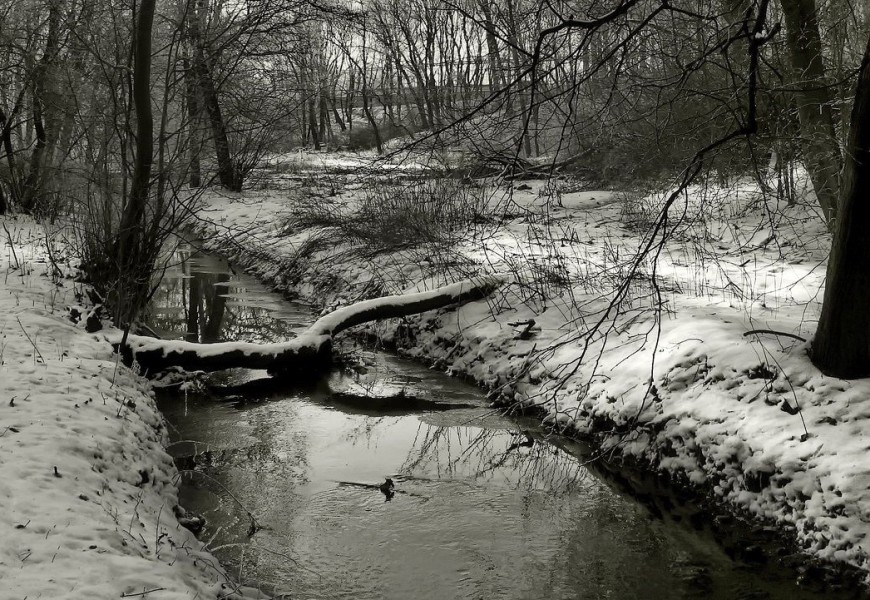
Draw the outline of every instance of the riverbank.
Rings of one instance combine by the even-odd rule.
[[[0,271],[3,283],[0,299],[0,504],[0,588],[5,599],[42,598],[61,599],[138,597],[150,600],[179,600],[263,597],[254,590],[242,589],[232,583],[201,540],[179,524],[175,511],[180,476],[165,449],[169,439],[148,384],[118,362],[103,334],[86,332],[88,312],[84,286],[71,279],[77,271],[59,239],[49,256],[44,228],[28,218],[1,217],[4,254]]]
[[[621,457],[708,496],[725,509],[778,528],[811,559],[870,572],[867,535],[870,531],[870,475],[863,465],[866,451],[862,438],[870,432],[870,382],[825,378],[807,359],[808,344],[792,337],[751,331],[766,329],[810,339],[817,319],[828,239],[810,204],[773,206],[749,183],[726,191],[695,188],[687,198],[676,236],[661,248],[658,263],[644,262],[617,312],[611,305],[658,200],[654,198],[625,198],[611,192],[557,189],[558,203],[544,182],[522,182],[490,203],[512,209],[448,247],[424,244],[365,254],[332,223],[313,225],[298,218],[314,202],[354,213],[367,192],[359,183],[342,192],[307,186],[303,177],[299,185],[279,193],[262,190],[235,196],[208,196],[198,231],[209,249],[224,255],[272,284],[326,309],[382,294],[425,289],[481,272],[494,272],[512,281],[491,299],[451,311],[371,326],[371,333],[409,355],[472,378],[488,388],[500,402],[541,410],[550,426],[591,440],[611,457]],[[586,336],[597,321],[605,324],[595,335]]]

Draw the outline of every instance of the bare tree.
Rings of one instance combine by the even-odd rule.
[[[822,312],[812,348],[812,360],[824,372],[844,379],[870,376],[870,315],[866,309],[870,298],[870,208],[867,201],[870,190],[870,39],[860,69],[856,93],[851,113],[850,131],[837,223],[828,265]]]
[[[832,103],[833,97],[825,69],[815,0],[781,0],[786,26],[787,40],[793,68],[796,101],[800,119],[800,135],[805,161],[820,205],[828,222],[833,223],[837,217],[839,184],[839,175],[842,164],[834,123]]]

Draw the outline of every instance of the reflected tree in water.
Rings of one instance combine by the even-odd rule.
[[[154,328],[167,335],[176,335],[190,342],[211,343],[228,340],[267,342],[294,338],[298,325],[295,321],[276,318],[268,308],[250,304],[248,288],[227,270],[213,267],[207,263],[208,257],[189,247],[182,247],[176,251],[153,302],[149,321]]]
[[[461,427],[444,427],[421,422],[416,437],[402,468],[403,473],[432,469],[441,477],[453,477],[461,473],[476,480],[502,479],[519,489],[547,489],[551,493],[566,493],[574,490],[587,480],[588,474],[579,458],[547,443],[536,443],[530,446],[521,446],[527,439],[526,432],[509,432],[503,429],[483,428],[472,425]]]

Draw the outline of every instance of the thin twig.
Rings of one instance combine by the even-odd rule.
[[[215,478],[194,469],[179,470],[180,474],[188,473],[198,475],[204,477],[220,487],[224,492],[230,496],[242,510],[244,510],[251,521],[251,525],[248,531],[250,537],[255,533],[263,528],[259,523],[253,514],[242,501],[237,498],[228,488]]]
[[[797,340],[802,342],[806,342],[806,339],[798,335],[787,332],[780,331],[768,329],[755,329],[747,331],[742,335],[745,337],[755,334],[770,334],[780,336],[789,337]]]
[[[122,593],[120,597],[125,598],[143,596],[153,592],[166,590],[166,588],[159,587],[148,590],[143,590],[143,592],[137,593]]]
[[[10,248],[16,264],[15,268],[20,270],[20,264],[17,255],[15,251],[11,233],[9,231],[5,223],[4,222],[3,227],[7,235],[8,243]]]
[[[42,363],[45,364],[46,362],[35,343],[34,342],[26,331],[22,323],[21,322],[19,317],[15,317],[22,331],[28,340],[31,344]]]

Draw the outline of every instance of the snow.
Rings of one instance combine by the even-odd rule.
[[[343,170],[365,172],[383,172],[387,173],[410,172],[419,172],[428,168],[424,163],[407,160],[409,153],[403,152],[393,160],[380,160],[374,150],[354,151],[336,151],[324,152],[302,151],[270,155],[264,159],[262,168],[283,171],[318,174],[331,170]],[[388,142],[388,147],[400,147],[407,138],[402,138]]]
[[[178,340],[166,340],[132,334],[128,336],[127,343],[135,352],[158,351],[164,356],[172,354],[191,353],[204,358],[222,355],[233,352],[237,352],[247,356],[254,356],[277,357],[284,353],[293,352],[301,348],[310,347],[319,347],[327,336],[321,335],[311,335],[306,332],[290,341],[278,343],[223,342],[207,344],[202,344]],[[119,344],[122,338],[122,332],[115,332],[106,338],[111,344]]]
[[[148,384],[118,362],[103,334],[87,334],[83,318],[76,324],[67,318],[69,306],[87,313],[78,303],[83,286],[63,277],[53,278],[45,247],[46,231],[31,220],[0,217],[4,254],[0,268],[3,285],[0,291],[0,507],[0,589],[2,598],[61,599],[138,597],[152,600],[263,597],[254,590],[240,588],[231,583],[205,545],[179,524],[174,512],[179,475],[165,449],[168,437]],[[75,273],[75,263],[64,258],[57,267],[66,275]],[[55,256],[64,256],[64,244],[57,242]]]
[[[376,295],[431,289],[459,278],[491,273],[510,282],[492,297],[449,312],[441,311],[368,327],[371,331],[400,345],[407,354],[458,374],[471,376],[504,401],[540,408],[554,428],[592,438],[603,448],[714,494],[723,505],[789,529],[810,557],[849,563],[870,573],[870,467],[865,467],[870,431],[870,380],[842,381],[822,375],[808,359],[808,344],[785,336],[744,333],[756,329],[772,329],[811,339],[818,318],[829,239],[810,194],[795,206],[764,197],[754,182],[742,180],[727,189],[697,185],[680,198],[672,211],[670,240],[662,246],[658,261],[635,257],[666,196],[586,190],[563,182],[534,181],[492,191],[491,203],[505,214],[447,249],[429,245],[381,253],[356,252],[347,239],[316,249],[312,258],[299,252],[319,231],[293,225],[299,199],[338,205],[351,212],[364,193],[364,181],[332,197],[310,187],[274,192],[259,189],[232,199],[207,195],[200,232],[208,245],[280,288],[291,289],[327,309]],[[534,336],[518,340],[521,329],[507,324],[535,319]],[[620,289],[625,294],[618,315],[609,302]],[[621,285],[632,267],[641,274],[629,287]]]
[[[499,400],[537,408],[555,429],[590,437],[614,455],[640,462],[715,495],[724,505],[791,530],[809,556],[848,563],[870,573],[870,467],[865,466],[870,434],[870,380],[841,381],[821,374],[807,358],[808,344],[785,336],[744,333],[753,329],[772,329],[811,339],[818,317],[829,238],[810,199],[790,207],[762,198],[755,184],[743,181],[730,189],[695,187],[675,206],[672,236],[655,262],[634,257],[665,196],[587,190],[559,182],[530,182],[492,190],[491,205],[505,212],[456,243],[364,254],[344,239],[317,248],[311,258],[299,253],[319,230],[292,226],[299,199],[339,203],[352,212],[366,189],[364,180],[329,198],[304,183],[279,193],[261,190],[232,195],[208,194],[198,231],[207,244],[281,288],[291,288],[327,310],[386,294],[425,292],[483,275],[508,281],[486,300],[365,327],[410,355],[486,385]],[[257,597],[257,591],[234,588],[204,544],[179,525],[175,515],[178,475],[165,450],[166,431],[146,382],[119,364],[110,346],[118,331],[90,334],[67,318],[67,306],[87,314],[80,301],[81,284],[51,276],[43,228],[29,220],[4,218],[0,323],[0,527],[0,589],[11,598],[105,598],[136,594],[145,599]],[[76,273],[60,240],[55,249],[63,276]],[[626,293],[616,319],[609,300],[620,289]],[[626,289],[621,279],[634,265],[642,276]],[[520,340],[524,325],[511,326],[531,318],[537,322],[529,338]],[[663,306],[658,310],[652,277],[656,276]],[[139,348],[162,344],[134,338]]]
[[[334,335],[347,328],[350,323],[370,313],[384,309],[400,310],[404,307],[423,304],[443,298],[451,302],[457,302],[475,290],[487,290],[496,288],[504,282],[502,278],[494,276],[482,276],[449,284],[433,290],[379,297],[355,303],[352,305],[337,309],[318,319],[306,333],[316,335],[328,334]]]
[[[227,342],[202,344],[179,340],[165,340],[129,334],[125,339],[120,331],[106,337],[115,348],[125,343],[124,351],[145,370],[161,370],[169,366],[180,366],[186,369],[209,370],[227,369],[229,365],[251,368],[280,369],[285,366],[294,369],[299,358],[307,361],[325,355],[328,361],[333,336],[347,328],[378,318],[403,316],[424,310],[476,299],[501,285],[503,280],[492,275],[462,281],[429,291],[375,298],[338,309],[322,317],[297,337],[282,343]],[[245,360],[243,365],[236,358]]]

